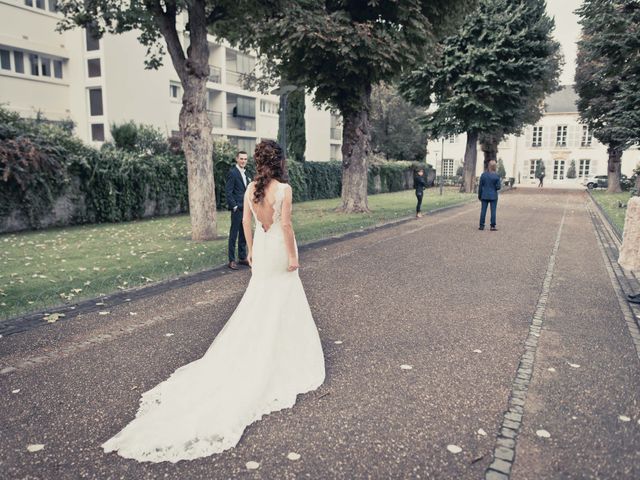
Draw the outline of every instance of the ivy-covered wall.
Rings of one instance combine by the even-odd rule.
[[[0,232],[5,232],[75,224],[128,221],[147,217],[188,212],[186,163],[177,143],[166,141],[159,132],[126,124],[114,127],[116,143],[105,145],[99,150],[87,146],[70,134],[68,129],[24,119],[0,107]],[[288,171],[295,202],[340,197],[342,171],[340,162],[302,162],[288,161]],[[414,162],[384,162],[374,161],[369,170],[369,193],[389,192],[412,188],[414,170],[428,166]],[[227,142],[216,142],[214,150],[217,205],[219,209],[226,209],[224,186],[228,171],[235,164],[235,148]],[[248,169],[250,173],[254,170],[250,162]]]

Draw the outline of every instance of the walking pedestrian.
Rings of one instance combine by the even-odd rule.
[[[539,177],[539,183],[538,187],[541,188],[543,187],[543,184],[545,175],[544,171],[541,171]]]
[[[417,199],[416,212],[416,218],[422,218],[421,209],[422,203],[424,190],[426,187],[426,181],[424,175],[424,169],[420,168],[417,172],[417,174],[414,178],[414,182],[415,194]]]
[[[491,211],[490,226],[490,231],[496,231],[496,213],[498,197],[498,192],[501,188],[501,180],[499,176],[496,172],[497,168],[497,164],[495,160],[491,160],[488,164],[488,170],[481,175],[478,188],[478,199],[482,202],[481,209],[479,230],[484,230],[487,210],[489,206]]]

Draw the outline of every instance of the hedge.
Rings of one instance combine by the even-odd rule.
[[[184,157],[174,143],[163,140],[159,132],[147,127],[135,129],[132,123],[114,127],[117,144],[105,143],[100,150],[85,145],[66,129],[59,126],[20,118],[17,114],[0,107],[0,232],[75,224],[127,221],[152,216],[188,212],[188,198],[186,164]],[[301,162],[289,161],[288,166],[289,181],[293,189],[294,202],[340,197],[342,171],[340,162]],[[381,162],[375,159],[369,169],[368,187],[369,193],[391,192],[413,187],[413,171],[419,168],[430,169],[428,165],[411,162]],[[217,208],[226,209],[225,182],[229,169],[235,164],[235,148],[227,142],[214,142],[216,197]],[[250,175],[255,171],[250,161],[248,168]]]

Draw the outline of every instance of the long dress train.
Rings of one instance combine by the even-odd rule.
[[[325,374],[323,353],[319,337],[298,272],[287,272],[288,261],[280,219],[286,184],[279,184],[275,196],[273,225],[265,232],[252,209],[257,226],[254,238],[252,276],[241,302],[203,357],[178,369],[165,381],[143,394],[136,417],[121,431],[102,445],[105,452],[117,451],[123,457],[152,462],[177,461],[202,457],[221,452],[236,445],[247,426],[269,413],[294,406],[298,394],[315,390],[323,383]]]

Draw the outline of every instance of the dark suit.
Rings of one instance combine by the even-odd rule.
[[[491,225],[492,227],[496,225],[496,213],[498,197],[498,192],[501,188],[501,178],[494,172],[483,172],[480,178],[478,189],[478,198],[482,203],[480,219],[480,227],[484,227],[488,205],[491,209]]]
[[[414,184],[415,192],[417,199],[416,213],[421,213],[421,206],[423,198],[424,189],[426,188],[426,180],[424,176],[416,175],[414,178]]]
[[[241,173],[237,166],[233,166],[228,173],[226,184],[226,193],[227,205],[231,212],[231,224],[228,245],[228,254],[229,262],[236,260],[235,252],[236,240],[238,244],[238,260],[245,260],[247,257],[247,250],[246,241],[242,225],[244,196],[246,189]],[[251,181],[247,175],[247,184]]]

